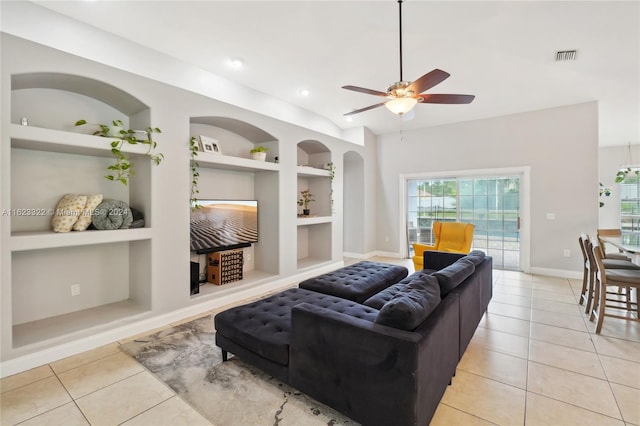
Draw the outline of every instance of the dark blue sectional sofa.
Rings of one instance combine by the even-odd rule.
[[[411,274],[403,267],[374,262],[361,262],[303,282],[299,286],[249,304],[232,308],[215,316],[216,343],[222,350],[225,361],[229,352],[365,425],[428,425],[480,320],[492,296],[492,258],[477,250],[467,255],[441,252],[424,252],[424,270]]]

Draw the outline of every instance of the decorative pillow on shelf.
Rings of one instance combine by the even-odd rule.
[[[88,228],[92,221],[92,216],[95,210],[102,201],[104,196],[101,194],[87,196],[87,201],[81,215],[79,216],[72,229],[76,231],[83,231]]]
[[[118,200],[108,199],[104,199],[95,210],[92,219],[92,223],[95,228],[99,230],[129,229],[133,221],[133,216],[131,210],[126,202]]]
[[[78,219],[80,217],[87,202],[87,196],[78,194],[65,194],[58,203],[51,222],[52,227],[54,232],[70,232]]]

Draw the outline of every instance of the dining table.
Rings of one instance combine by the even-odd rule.
[[[637,235],[623,234],[620,236],[600,236],[599,238],[606,243],[611,245],[632,256],[630,256],[635,263],[640,264],[640,258],[636,259],[637,256],[640,256],[640,237]]]

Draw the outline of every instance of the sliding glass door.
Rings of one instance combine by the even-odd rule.
[[[410,253],[414,242],[433,244],[434,237],[431,232],[433,221],[459,221],[475,224],[474,239],[471,248],[482,250],[493,257],[494,266],[498,268],[520,270],[520,246],[519,214],[520,204],[520,176],[486,176],[470,177],[460,177],[429,179],[410,179],[406,180],[407,208],[406,214],[407,236]]]

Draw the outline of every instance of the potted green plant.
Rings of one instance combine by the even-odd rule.
[[[265,161],[266,157],[267,148],[266,148],[262,146],[258,146],[250,150],[251,157],[252,159],[260,161]]]
[[[310,203],[311,202],[316,200],[313,198],[313,194],[308,190],[305,190],[301,191],[301,197],[303,197],[299,199],[297,203],[298,205],[303,207],[303,215],[308,216],[310,213],[309,205]]]
[[[93,132],[93,135],[104,137],[108,137],[118,139],[111,142],[111,151],[115,158],[115,163],[108,167],[112,174],[106,175],[105,178],[112,181],[118,181],[127,186],[129,178],[135,175],[133,168],[133,163],[125,154],[122,150],[123,145],[126,143],[131,145],[144,144],[149,146],[147,153],[154,164],[159,165],[164,157],[163,153],[152,153],[158,144],[152,140],[152,133],[161,133],[161,129],[149,127],[144,130],[140,130],[124,129],[124,124],[122,120],[113,120],[110,125],[102,124],[95,124],[99,129]],[[84,119],[76,121],[75,126],[80,126],[88,124]],[[138,138],[142,133],[144,139]]]

